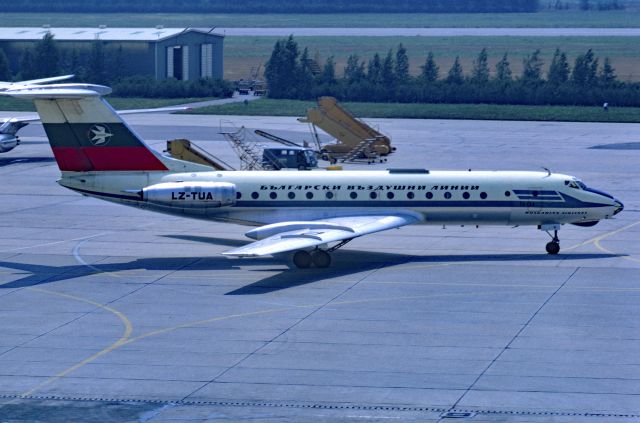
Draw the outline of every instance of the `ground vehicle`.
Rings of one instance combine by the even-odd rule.
[[[263,168],[276,170],[285,169],[297,169],[304,170],[316,168],[318,164],[315,153],[311,149],[302,147],[283,147],[266,148],[263,150],[262,163]]]

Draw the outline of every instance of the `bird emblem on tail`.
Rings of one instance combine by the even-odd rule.
[[[109,140],[113,135],[110,130],[106,125],[101,124],[97,124],[92,126],[89,130],[89,139],[92,144],[96,146],[100,146],[105,145],[109,142]]]

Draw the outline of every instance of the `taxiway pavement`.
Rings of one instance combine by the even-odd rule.
[[[335,253],[331,269],[296,269],[279,259],[228,259],[219,253],[248,241],[241,226],[187,220],[132,209],[80,196],[57,185],[58,170],[39,124],[23,128],[23,144],[0,158],[0,421],[219,421],[447,421],[446,412],[468,422],[615,422],[640,421],[640,125],[620,124],[371,119],[372,123],[391,135],[398,150],[389,162],[372,167],[424,167],[432,169],[539,169],[542,165],[554,171],[580,176],[587,184],[611,193],[625,203],[625,212],[592,228],[564,227],[560,232],[562,251],[557,257],[544,254],[547,235],[533,228],[471,227],[410,227],[359,238]],[[158,150],[168,138],[188,138],[232,163],[235,157],[218,132],[218,127],[242,126],[264,129],[294,140],[310,139],[307,127],[291,118],[140,115],[126,118]],[[349,168],[370,168],[364,163]]]

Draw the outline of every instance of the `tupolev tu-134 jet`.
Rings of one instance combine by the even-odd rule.
[[[623,211],[623,204],[611,195],[588,187],[576,177],[548,172],[508,171],[432,171],[421,169],[392,169],[380,171],[212,171],[209,167],[165,156],[149,148],[102,97],[112,92],[108,87],[86,84],[53,84],[45,86],[8,89],[0,94],[34,100],[62,176],[58,183],[64,187],[91,197],[168,214],[255,226],[245,234],[255,242],[222,253],[229,256],[250,257],[292,252],[296,267],[329,267],[331,260],[330,253],[356,237],[413,224],[530,225],[547,232],[552,237],[545,250],[551,255],[560,251],[558,231],[563,223],[588,227]]]

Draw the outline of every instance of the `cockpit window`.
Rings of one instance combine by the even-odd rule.
[[[576,189],[585,189],[587,188],[585,184],[578,180],[565,180],[564,182],[566,186]]]

